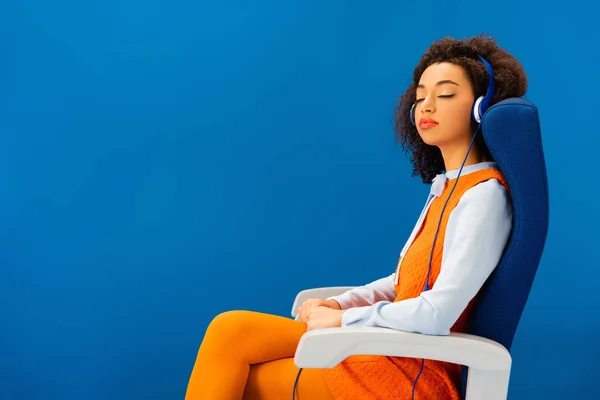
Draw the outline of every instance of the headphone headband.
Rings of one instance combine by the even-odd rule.
[[[482,117],[489,107],[495,93],[495,77],[493,69],[487,60],[482,57],[478,55],[478,56],[483,63],[488,73],[488,84],[485,96],[478,98],[474,105],[472,114],[473,118],[477,123],[481,123]]]

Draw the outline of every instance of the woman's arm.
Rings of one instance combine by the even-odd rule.
[[[396,298],[396,294],[393,281],[394,277],[394,273],[392,275],[385,277],[363,286],[357,287],[337,296],[330,297],[326,300],[334,300],[340,305],[342,310],[357,307],[369,306],[381,301],[392,301]]]
[[[497,180],[493,179],[477,185],[466,192],[450,215],[445,235],[441,271],[433,287],[418,297],[397,302],[380,301],[372,305],[355,308],[345,311],[342,320],[342,326],[376,326],[435,335],[447,335],[453,325],[483,285],[500,260],[512,228],[512,208],[507,191]]]

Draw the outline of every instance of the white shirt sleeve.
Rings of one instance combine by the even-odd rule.
[[[495,179],[490,179],[466,191],[449,217],[444,240],[444,248],[440,273],[433,287],[417,297],[397,302],[383,300],[371,305],[349,309],[343,313],[342,326],[376,326],[435,335],[447,335],[453,325],[483,285],[500,260],[512,228],[512,206],[506,189]]]
[[[387,301],[391,302],[396,298],[396,294],[394,284],[394,273],[392,275],[382,278],[366,285],[354,288],[338,296],[333,296],[327,299],[332,299],[338,302],[343,310],[355,307],[369,306],[380,301]]]

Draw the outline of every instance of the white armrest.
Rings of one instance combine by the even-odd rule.
[[[292,307],[292,317],[296,318],[299,307],[301,306],[303,302],[310,298],[314,298],[325,299],[329,297],[336,296],[345,293],[345,292],[354,288],[353,286],[342,286],[338,287],[334,287],[316,288],[304,290],[298,293]]]
[[[310,331],[304,334],[300,341],[295,354],[295,364],[301,368],[329,368],[333,367],[351,355],[378,355],[419,358],[444,361],[469,367],[469,373],[467,389],[467,400],[506,400],[511,367],[511,357],[506,348],[494,341],[472,335],[455,333],[445,336],[426,335],[383,328],[369,327],[345,328],[329,328]]]

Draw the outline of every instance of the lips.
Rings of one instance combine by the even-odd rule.
[[[437,126],[439,123],[436,121],[430,118],[421,118],[419,121],[419,127],[422,129],[428,129]]]

